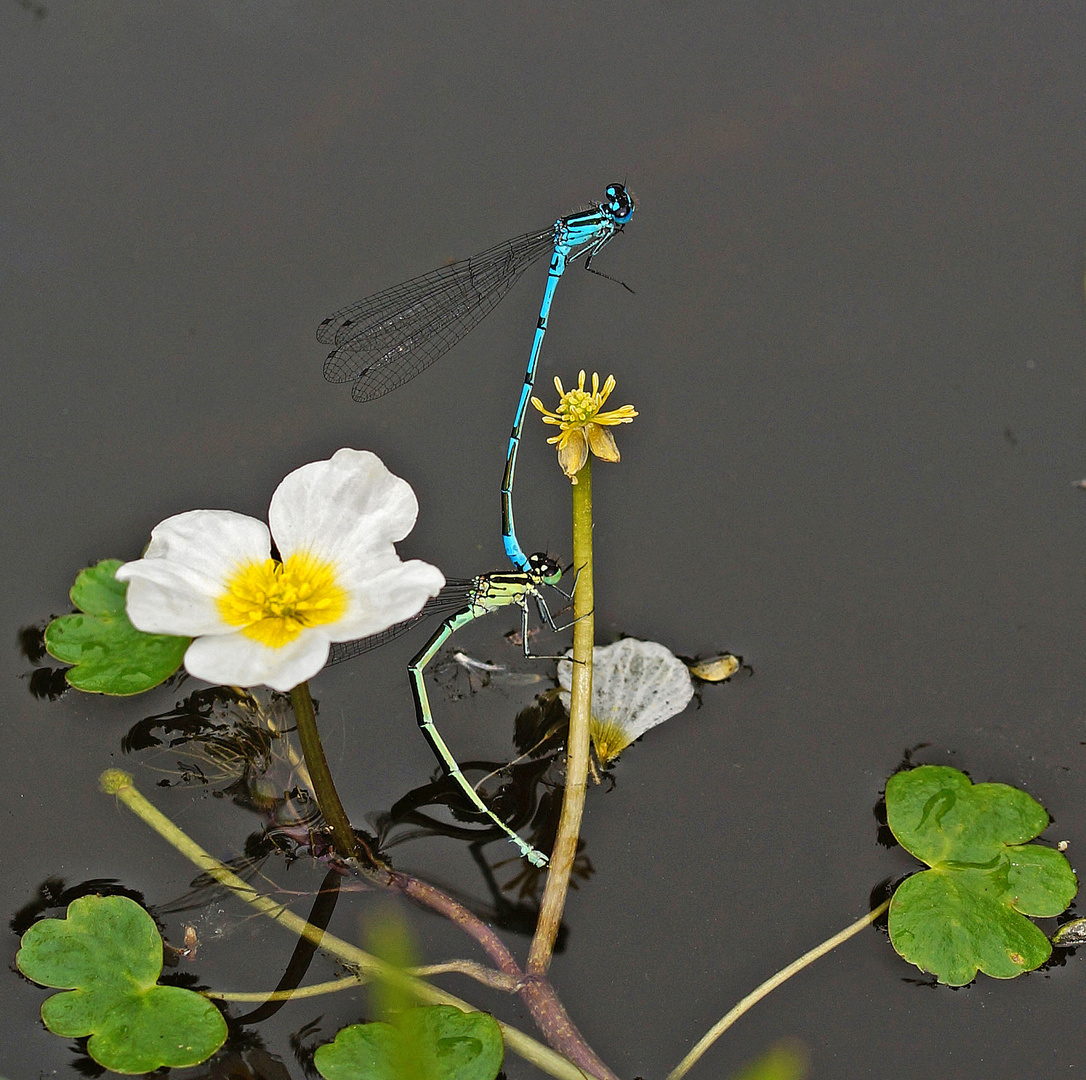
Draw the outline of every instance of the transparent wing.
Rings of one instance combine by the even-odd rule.
[[[365,653],[388,643],[409,631],[421,622],[440,614],[446,615],[468,606],[478,586],[474,579],[450,579],[436,596],[432,597],[414,616],[395,624],[383,631],[361,638],[332,644],[326,667],[353,659]]]
[[[325,361],[324,374],[330,382],[355,382],[352,395],[356,401],[373,400],[404,384],[444,354],[485,317],[510,290],[528,266],[553,249],[553,228],[517,237],[450,266],[439,268],[341,309],[323,321],[317,331],[318,341],[336,346]]]

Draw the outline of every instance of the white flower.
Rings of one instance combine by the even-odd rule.
[[[605,765],[648,730],[684,710],[695,693],[688,667],[662,644],[625,638],[611,645],[594,647],[590,732],[599,759]],[[568,711],[572,676],[572,661],[563,660],[558,663],[559,682],[563,689],[561,697]]]
[[[317,673],[325,665],[330,643],[367,636],[415,614],[445,583],[440,570],[420,560],[401,562],[393,545],[411,531],[419,509],[410,484],[390,473],[376,454],[341,448],[328,460],[309,463],[287,475],[274,493],[268,513],[270,525],[231,511],[196,510],[168,518],[155,528],[143,558],[119,567],[115,577],[128,583],[126,606],[131,623],[144,632],[195,637],[184,657],[190,674],[213,683],[246,686],[264,684],[284,692]],[[271,557],[273,536],[279,559]]]

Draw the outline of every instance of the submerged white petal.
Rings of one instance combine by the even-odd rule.
[[[608,646],[596,646],[593,652],[593,680],[591,710],[594,741],[602,758],[612,758],[646,731],[683,711],[693,697],[694,686],[686,665],[661,644],[626,638]],[[557,666],[564,704],[569,707],[572,666],[571,660],[561,660]]]

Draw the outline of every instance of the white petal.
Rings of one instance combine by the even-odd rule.
[[[341,449],[329,460],[310,463],[290,473],[277,488],[268,513],[272,533],[283,559],[296,552],[309,552],[336,563],[349,559],[371,559],[376,574],[391,567],[395,554],[392,544],[408,534],[417,519],[418,505],[409,483],[393,475],[372,452]]]
[[[684,710],[693,696],[694,686],[686,665],[661,644],[628,638],[607,646],[593,648],[592,716],[602,725],[613,723],[619,726],[632,741],[648,730]],[[568,708],[573,663],[564,659],[558,663],[559,682],[564,691],[562,698]]]
[[[444,576],[439,569],[420,560],[412,560],[401,564],[397,559],[396,566],[376,576],[366,576],[353,581],[345,577],[342,584],[349,589],[351,599],[348,610],[342,619],[326,627],[333,641],[349,640],[378,632],[417,613],[426,601],[440,590],[445,582]]]
[[[125,606],[132,624],[144,632],[192,636],[230,631],[219,615],[216,600],[224,592],[224,581],[240,563],[265,560],[270,554],[270,538],[266,525],[254,519],[228,511],[193,511],[166,519],[155,528],[144,558],[125,564],[117,570],[117,579],[129,582]]]
[[[144,553],[144,559],[161,558],[180,563],[212,580],[223,581],[240,562],[262,561],[270,557],[270,538],[268,528],[262,521],[231,511],[215,510],[195,510],[167,518],[152,530],[151,541]]]
[[[284,693],[316,674],[326,663],[329,645],[327,636],[317,631],[305,631],[291,643],[280,648],[271,648],[239,632],[198,638],[186,651],[184,663],[190,674],[211,683],[246,687],[262,684]]]
[[[221,618],[215,601],[223,590],[201,575],[175,563],[159,559],[145,559],[125,564],[116,571],[117,579],[129,582],[126,597],[126,609],[129,619],[136,628],[144,632],[188,636],[227,632],[232,629]]]

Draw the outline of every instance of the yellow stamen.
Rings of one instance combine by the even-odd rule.
[[[577,483],[576,475],[587,459],[589,451],[606,461],[619,462],[620,456],[614,437],[606,428],[610,426],[629,423],[638,415],[632,405],[625,405],[616,410],[602,412],[602,407],[615,387],[614,376],[608,376],[601,390],[598,372],[593,374],[591,391],[585,390],[586,372],[582,369],[579,374],[578,387],[564,391],[560,378],[555,377],[554,382],[561,398],[555,411],[549,411],[538,397],[531,398],[531,403],[542,415],[543,423],[559,427],[559,434],[546,440],[550,444],[557,445],[560,466],[573,483]]]
[[[623,727],[613,721],[601,721],[593,715],[590,721],[590,734],[600,763],[605,766],[622,752],[630,744],[631,740]]]
[[[307,553],[290,555],[283,564],[273,559],[239,565],[226,583],[226,592],[217,599],[219,613],[228,625],[240,627],[245,635],[271,648],[280,648],[295,640],[303,629],[336,621],[346,612],[349,594],[338,584],[334,566]]]

